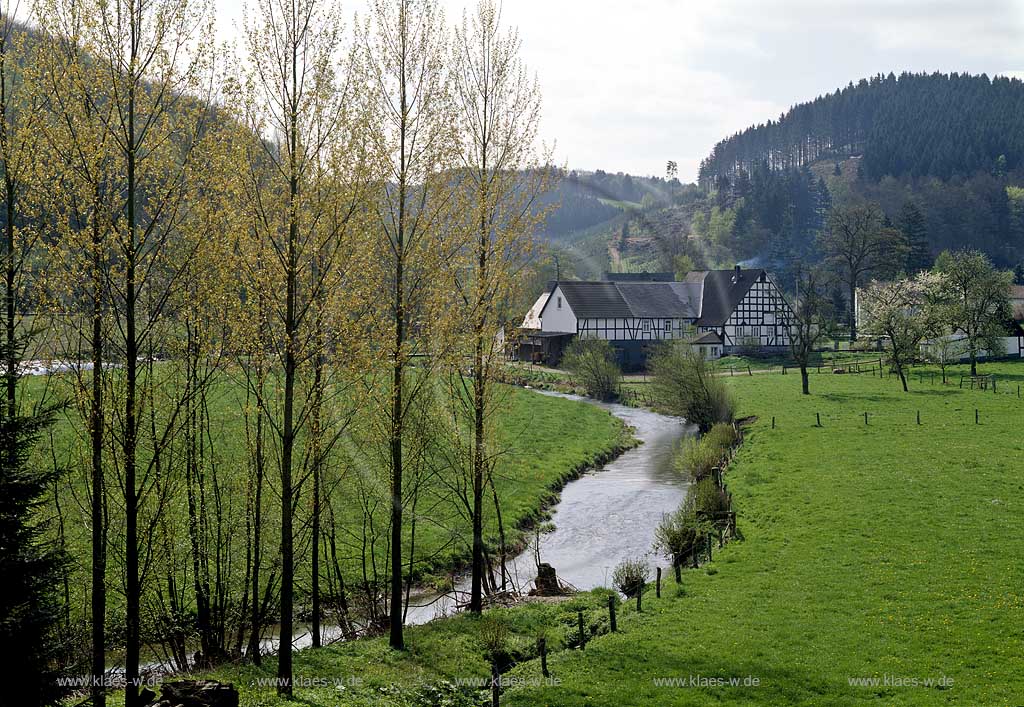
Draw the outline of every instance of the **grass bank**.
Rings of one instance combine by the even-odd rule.
[[[1024,382],[1024,363],[985,364],[1004,384],[1001,394],[924,383],[903,394],[896,379],[832,375],[812,378],[812,397],[799,396],[799,377],[775,375],[738,377],[730,381],[741,401],[741,414],[758,416],[727,478],[746,540],[717,551],[712,565],[684,573],[682,597],[671,587],[661,600],[646,596],[644,614],[625,613],[618,633],[597,638],[583,651],[562,651],[549,662],[559,685],[511,688],[502,704],[528,706],[761,704],[765,705],[950,704],[992,705],[1018,704],[1024,683],[1019,667],[1024,638],[1018,628],[1024,618],[1024,565],[1018,559],[1024,536],[1021,493],[1024,488],[1024,402],[1016,397],[1016,383]],[[523,679],[540,675],[535,660],[514,668],[513,675]]]

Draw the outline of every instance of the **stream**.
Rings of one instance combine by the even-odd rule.
[[[561,581],[581,590],[610,585],[614,569],[622,560],[646,557],[653,573],[656,565],[667,566],[653,551],[655,529],[664,515],[677,509],[684,498],[688,485],[683,476],[672,468],[673,451],[681,438],[697,434],[696,426],[686,424],[685,420],[619,404],[603,403],[577,396],[545,391],[534,391],[540,394],[589,403],[605,409],[626,423],[641,444],[602,466],[591,469],[564,487],[560,500],[551,511],[554,530],[540,535],[540,558],[554,567]],[[457,612],[459,604],[469,603],[470,579],[467,575],[456,582],[455,593],[413,592],[407,612],[406,624],[422,624]],[[530,547],[508,563],[508,570],[516,589],[525,594],[532,586],[536,574],[535,547]],[[300,650],[312,645],[309,625],[296,622],[293,649]],[[326,624],[321,627],[324,645],[342,638],[339,626]],[[260,643],[264,654],[277,651],[278,637],[273,629]],[[160,668],[159,664],[148,664],[148,669]]]
[[[588,471],[565,486],[551,520],[556,529],[540,535],[540,558],[555,568],[560,580],[582,591],[610,585],[613,570],[622,560],[646,556],[653,572],[659,559],[652,551],[655,529],[664,514],[677,510],[685,495],[688,482],[672,468],[672,451],[683,437],[696,434],[696,428],[681,419],[619,404],[603,403],[576,396],[537,390],[542,394],[590,403],[607,410],[630,426],[641,444],[602,466]],[[455,595],[421,594],[412,596],[406,622],[417,625],[457,611]],[[517,588],[525,594],[532,586],[536,571],[535,548],[531,547],[509,562],[509,572]],[[456,585],[456,594],[462,604],[468,600],[469,579],[465,578]]]

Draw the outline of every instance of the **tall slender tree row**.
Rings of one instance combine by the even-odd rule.
[[[262,366],[265,356],[272,365],[270,390],[280,389],[280,396],[264,389],[262,372],[248,377],[257,405],[274,438],[278,459],[280,506],[280,625],[278,659],[278,692],[283,695],[292,695],[292,649],[294,612],[296,516],[304,479],[299,478],[300,433],[314,423],[311,431],[321,448],[314,450],[314,504],[318,504],[322,445],[323,345],[326,332],[338,332],[347,325],[345,317],[325,318],[327,299],[341,308],[363,294],[359,288],[346,287],[348,278],[366,267],[356,246],[366,167],[364,112],[351,88],[355,80],[351,57],[340,51],[342,26],[337,5],[319,0],[262,0],[256,17],[246,29],[245,55],[237,70],[231,97],[239,121],[253,135],[240,166],[239,194],[250,214],[247,238],[241,239],[243,286],[250,319],[246,330],[270,350],[249,347],[252,358],[246,365]],[[301,396],[303,377],[311,365],[317,377],[312,395]]]
[[[72,474],[41,476],[60,517],[60,542],[91,549],[75,555],[65,577],[65,616],[88,620],[88,662],[92,705],[105,705],[122,682],[108,664],[123,648],[125,705],[138,707],[146,654],[180,670],[204,669],[231,658],[258,662],[269,638],[277,640],[278,692],[292,697],[296,607],[309,599],[316,646],[332,609],[347,636],[358,631],[348,617],[346,587],[357,586],[370,631],[387,628],[392,646],[402,648],[410,593],[423,568],[456,547],[473,558],[475,610],[481,607],[490,505],[501,528],[494,421],[500,406],[493,384],[501,352],[499,335],[532,254],[532,237],[547,210],[541,197],[555,175],[536,146],[541,105],[537,86],[519,63],[519,39],[501,31],[499,5],[483,0],[453,34],[435,0],[377,0],[349,34],[331,0],[260,0],[250,8],[240,53],[224,68],[213,60],[210,7],[197,0],[37,0],[31,32],[9,23],[0,39],[0,165],[6,203],[0,252],[3,257],[5,419],[25,422],[10,438],[28,449],[50,418],[16,418],[21,370],[20,316],[47,326],[41,356],[65,362],[66,374],[47,380],[70,401],[53,437],[53,467],[65,461]],[[442,477],[469,480],[464,516],[435,512],[454,503]],[[457,463],[444,456],[445,434],[471,438],[469,456]],[[416,527],[444,527],[450,544],[421,548]],[[431,415],[449,402],[461,410],[452,428],[432,426]],[[56,540],[42,524],[31,542]]]
[[[103,187],[121,201],[111,218],[109,260],[104,267],[112,324],[108,345],[119,366],[118,375],[108,378],[120,407],[112,418],[123,513],[126,670],[126,706],[137,704],[142,641],[141,618],[146,546],[140,546],[140,523],[152,524],[154,516],[142,517],[155,477],[152,457],[140,462],[140,436],[145,402],[140,364],[148,340],[167,313],[164,308],[183,270],[182,251],[176,251],[174,264],[167,257],[192,192],[192,162],[207,116],[204,94],[208,89],[208,56],[203,52],[208,8],[190,0],[118,1],[87,3],[54,2],[43,6],[39,18],[68,49],[60,76],[54,78],[54,91],[65,96],[61,102],[81,104],[94,117],[104,151],[98,158],[108,166]],[[77,112],[64,119],[69,129],[62,136],[71,141],[67,151],[75,154],[96,149],[78,129]]]

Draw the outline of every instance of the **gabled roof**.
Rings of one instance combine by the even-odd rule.
[[[542,329],[542,324],[540,316],[551,294],[551,289],[546,289],[538,298],[526,315],[521,325],[521,329],[534,330],[538,330]]]
[[[764,270],[738,270],[701,271],[689,273],[683,282],[562,281],[550,284],[545,293],[536,302],[524,322],[524,328],[542,328],[538,326],[555,288],[559,288],[568,305],[578,319],[602,318],[695,319],[698,326],[718,327],[723,325],[755,282],[768,275]]]
[[[702,285],[701,308],[696,325],[706,327],[723,326],[752,287],[762,276],[766,276],[766,271],[762,269],[738,270],[726,270],[702,271],[692,272],[687,275],[686,281],[694,285],[698,280]]]
[[[616,284],[611,282],[565,281],[559,281],[557,285],[577,318],[589,318],[602,317],[611,318],[632,316],[630,308],[620,293]]]
[[[640,318],[692,318],[697,315],[687,296],[685,288],[674,287],[683,283],[617,283],[618,289],[629,307],[633,317]]]
[[[717,332],[709,331],[689,341],[690,344],[695,345],[719,345],[723,344],[722,338]]]
[[[1017,322],[1024,322],[1024,285],[1012,285],[1010,294],[1011,300],[1011,307],[1013,311],[1013,319]]]

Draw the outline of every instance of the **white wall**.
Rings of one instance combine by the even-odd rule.
[[[1017,337],[1003,337],[1003,350],[996,355],[1000,357],[1006,356],[1011,357],[1024,357],[1024,341]],[[953,360],[967,361],[970,357],[964,344],[965,335],[959,333],[950,337],[955,344],[945,353]],[[922,353],[938,355],[941,353],[937,345],[930,342],[924,342],[921,346]],[[988,352],[982,351],[977,354],[980,359],[988,356]]]
[[[543,332],[577,333],[577,320],[562,292],[560,287],[555,287],[542,314]],[[558,306],[560,301],[562,307]]]

